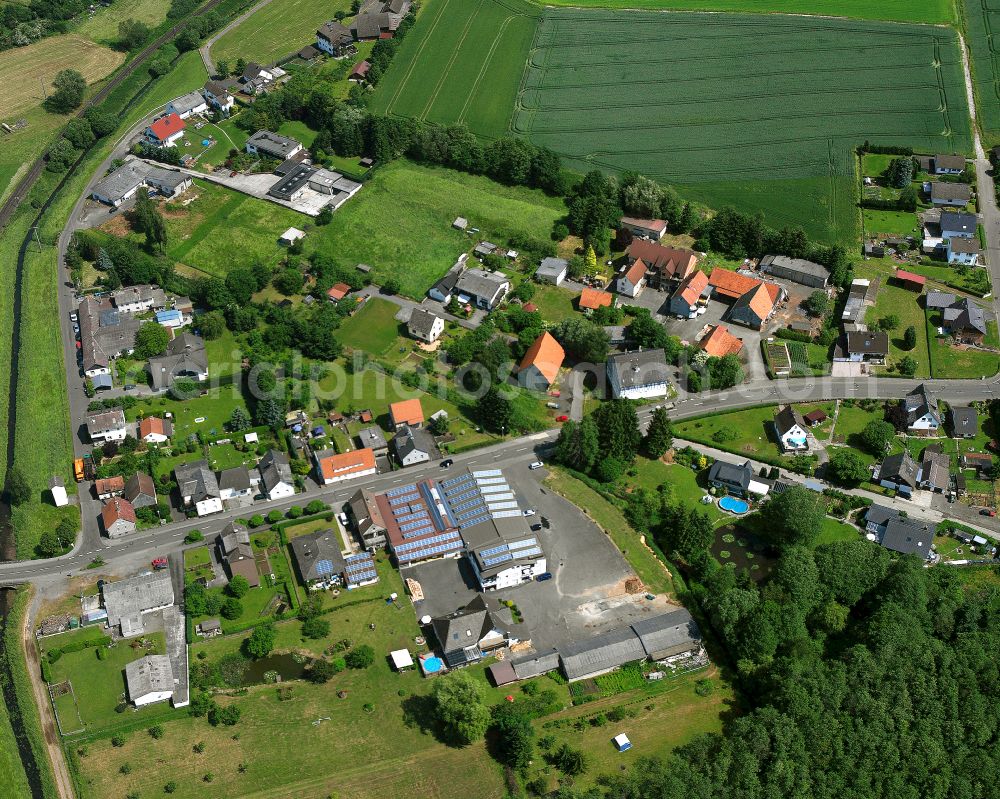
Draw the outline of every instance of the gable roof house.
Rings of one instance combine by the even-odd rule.
[[[719,324],[712,327],[707,335],[703,337],[699,343],[699,348],[707,353],[709,357],[717,357],[721,358],[727,355],[737,355],[743,350],[743,340],[730,333],[726,325]]]
[[[294,538],[290,542],[290,549],[302,582],[310,590],[321,590],[342,585],[345,564],[338,538],[332,529],[323,529]]]
[[[156,505],[156,497],[155,484],[152,477],[147,472],[137,472],[124,483],[123,496],[134,508],[151,507]]]
[[[455,285],[455,290],[461,303],[470,303],[476,307],[487,310],[492,310],[503,300],[510,289],[510,282],[508,277],[501,272],[491,272],[481,269],[471,268],[465,270],[459,275]]]
[[[749,461],[742,464],[737,464],[717,459],[710,468],[708,476],[708,481],[711,486],[726,489],[728,493],[736,496],[745,497],[752,495],[764,496],[770,491],[770,485],[756,479],[753,468]]]
[[[80,331],[82,365],[86,376],[91,377],[110,374],[111,360],[134,351],[138,329],[141,325],[140,321],[115,309],[109,299],[105,298],[99,300],[92,297],[86,297],[80,304],[78,308]]]
[[[208,359],[203,338],[184,331],[169,342],[164,353],[149,359],[148,366],[154,390],[161,391],[171,388],[177,380],[182,379],[200,382],[208,379],[209,373]]]
[[[948,263],[953,265],[956,264],[974,266],[978,265],[981,251],[977,240],[969,238],[953,238],[947,240],[946,253]]]
[[[653,661],[659,661],[679,655],[699,651],[702,647],[700,631],[697,624],[688,610],[684,608],[679,609],[650,618],[646,618],[631,624],[631,628],[637,635],[648,658]]]
[[[669,307],[670,313],[685,319],[693,318],[699,309],[705,305],[711,293],[708,276],[702,271],[696,270],[680,282],[676,290],[670,298]]]
[[[223,511],[223,505],[216,476],[205,460],[175,466],[174,473],[179,493],[185,507],[194,508],[199,517],[213,513],[217,513]]]
[[[145,136],[152,145],[162,147],[172,147],[184,136],[185,123],[177,113],[169,113],[155,121],[145,129]]]
[[[252,546],[250,542],[249,531],[231,522],[220,533],[216,542],[218,548],[220,561],[224,564],[227,575],[230,581],[237,575],[243,576],[252,588],[260,586],[260,579]]]
[[[882,547],[901,554],[914,554],[926,560],[931,559],[933,542],[936,526],[932,523],[901,515],[898,510],[873,503],[866,512],[866,530],[875,536]]]
[[[766,255],[759,261],[759,267],[761,272],[818,289],[825,289],[829,280],[829,271],[825,266],[800,258],[792,258],[782,255]]]
[[[614,302],[614,298],[612,294],[606,291],[585,287],[582,290],[577,303],[579,310],[587,314],[601,307],[612,307]]]
[[[967,184],[957,183],[933,182],[930,186],[930,199],[933,206],[963,208],[968,205],[972,197],[971,189]]]
[[[606,370],[613,397],[628,399],[641,399],[666,395],[668,391],[668,369],[663,349],[640,350],[636,351],[609,355],[606,364]]]
[[[974,303],[970,299],[963,297],[948,307],[943,309],[943,329],[961,343],[981,345],[986,335],[988,330],[985,314],[982,308]]]
[[[258,463],[258,469],[260,473],[263,492],[267,499],[274,500],[291,496],[296,492],[290,463],[286,453],[273,449],[269,449]]]
[[[960,238],[973,239],[977,237],[978,220],[975,214],[959,211],[946,211],[940,211],[939,223],[941,238],[946,239]]]
[[[374,452],[370,449],[365,448],[338,454],[335,450],[326,450],[315,452],[313,456],[318,480],[325,485],[375,474],[377,470]]]
[[[384,546],[386,542],[386,526],[380,509],[373,494],[365,489],[359,489],[350,499],[348,505],[356,531],[360,537],[363,545],[370,550]]]
[[[358,13],[350,27],[351,34],[358,40],[364,40],[392,38],[403,19],[410,10],[411,4],[410,0],[366,0],[360,7]]]
[[[978,477],[988,476],[991,472],[993,468],[993,457],[988,453],[984,453],[966,452],[961,455],[960,462],[961,469],[971,469],[976,471]]]
[[[548,332],[544,331],[536,339],[529,348],[521,362],[518,371],[518,380],[521,385],[531,390],[542,391],[547,391],[557,377],[560,368],[565,358],[565,351],[556,339]]]
[[[422,427],[424,420],[424,413],[419,397],[390,403],[389,412],[390,423],[394,429],[398,430],[404,425],[412,427]]]
[[[316,46],[319,50],[337,58],[355,54],[357,50],[354,44],[354,38],[350,30],[338,21],[332,20],[323,24],[316,32],[317,38]]]
[[[941,427],[941,416],[939,411],[937,398],[925,384],[921,384],[904,398],[903,403],[907,421],[907,431],[911,433],[934,433]]]
[[[965,156],[957,155],[936,154],[933,159],[934,174],[960,174],[965,170],[966,166]]]
[[[125,481],[122,476],[113,476],[106,478],[100,478],[94,481],[95,492],[98,499],[105,500],[124,493]]]
[[[625,265],[619,273],[615,283],[617,293],[633,298],[639,296],[646,284],[647,266],[641,259],[637,259],[629,265]]]
[[[252,502],[253,489],[250,474],[246,466],[241,465],[220,471],[218,475],[218,483],[220,496],[227,507],[248,507]]]
[[[124,287],[112,292],[111,297],[112,302],[116,309],[122,313],[137,313],[151,309],[158,310],[165,308],[167,304],[165,291],[157,286],[149,284],[143,284]]]
[[[807,425],[801,414],[790,405],[786,405],[779,410],[774,419],[774,426],[780,445],[785,452],[794,452],[805,451],[809,449]]]
[[[553,257],[546,257],[541,260],[540,265],[536,270],[533,277],[540,282],[550,283],[556,285],[560,285],[567,275],[568,271],[568,263],[565,259]]]
[[[950,482],[950,459],[948,455],[932,447],[927,447],[919,466],[917,476],[917,484],[919,488],[937,493],[943,493],[948,490]]]
[[[141,419],[139,425],[138,430],[140,439],[148,443],[163,443],[169,440],[173,432],[172,423],[170,420],[154,416],[148,416]]]
[[[767,283],[761,283],[736,300],[728,314],[728,320],[759,331],[778,308],[778,303],[785,297],[784,289],[775,284]]]
[[[113,497],[102,507],[101,518],[103,529],[109,538],[117,538],[123,535],[135,532],[137,528],[135,511],[131,503],[122,498]]]
[[[619,223],[620,228],[627,231],[634,237],[658,241],[662,239],[666,232],[668,227],[666,221],[661,219],[645,219],[626,216],[622,216]]]
[[[207,102],[200,92],[196,91],[192,91],[174,99],[169,102],[166,107],[166,112],[176,114],[183,120],[195,114],[203,113],[208,110]]]
[[[201,91],[203,96],[208,104],[224,113],[230,112],[235,102],[233,95],[231,94],[225,84],[219,81],[211,80],[205,83]]]
[[[959,407],[951,406],[949,416],[951,425],[951,436],[957,438],[974,438],[978,432],[978,414],[976,409],[972,407]]]
[[[423,308],[414,308],[406,325],[410,337],[429,343],[434,343],[442,335],[445,326],[443,318]]]
[[[356,438],[361,448],[370,448],[374,452],[376,456],[383,455],[387,453],[389,445],[381,428],[373,425],[364,428],[359,431]]]
[[[170,607],[174,602],[173,582],[168,571],[159,571],[151,574],[147,572],[133,577],[114,581],[109,580],[99,584],[102,602],[107,612],[107,627],[118,627],[122,637],[129,638],[145,632],[145,624],[142,617],[147,614]]]
[[[424,429],[403,425],[398,428],[395,436],[392,441],[393,450],[401,465],[405,467],[427,462],[433,458],[437,452],[433,437],[429,432]]]
[[[152,654],[144,656],[125,664],[125,677],[129,699],[137,708],[170,699],[173,694],[175,683],[170,660],[167,655]]]
[[[887,333],[880,331],[853,331],[845,333],[843,349],[839,347],[834,359],[848,362],[881,364],[885,362],[889,351],[889,338]]]
[[[878,469],[877,475],[878,485],[894,490],[899,494],[908,498],[917,487],[918,465],[908,451],[905,450],[901,453],[886,457]]]
[[[627,663],[645,660],[647,655],[640,638],[631,627],[623,627],[605,632],[586,640],[573,642],[559,649],[561,665],[565,676],[570,682],[585,679],[607,673]]]
[[[431,624],[446,663],[451,668],[463,666],[479,661],[489,652],[504,646],[508,641],[508,634],[494,614],[483,595],[479,593],[463,608],[451,614],[433,618]]]
[[[98,444],[108,441],[119,441],[124,439],[127,434],[126,424],[123,410],[119,408],[114,408],[109,410],[88,414],[86,424],[89,438],[91,442]]]
[[[699,258],[698,254],[690,250],[665,247],[656,242],[643,239],[636,239],[628,246],[627,259],[630,265],[641,259],[647,267],[647,283],[655,288],[666,289],[683,280],[696,270]]]
[[[303,145],[294,139],[265,130],[261,130],[254,133],[247,141],[245,147],[246,151],[251,154],[260,154],[283,162],[288,159],[298,155],[303,152]]]

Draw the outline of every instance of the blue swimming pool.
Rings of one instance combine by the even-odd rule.
[[[729,496],[725,496],[719,500],[719,507],[724,510],[737,514],[743,514],[748,512],[750,506],[748,502],[744,500]]]
[[[424,672],[429,674],[439,672],[443,666],[443,661],[439,658],[435,657],[421,658],[421,665]]]

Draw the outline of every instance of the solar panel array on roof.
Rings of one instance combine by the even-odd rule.
[[[457,531],[448,531],[443,533],[417,541],[407,541],[395,547],[394,550],[398,556],[404,553],[411,553],[427,545],[434,544],[439,542],[450,541],[461,546],[461,537]]]
[[[348,583],[358,583],[376,579],[378,577],[374,561],[370,554],[366,553],[362,553],[349,556],[345,559],[345,573]]]
[[[316,573],[321,576],[331,575],[334,571],[334,567],[332,561],[325,559],[321,559],[316,562],[315,569]]]
[[[421,508],[420,509],[403,515],[397,516],[397,521],[403,523],[417,520],[418,519],[425,519],[429,518],[425,509]]]
[[[503,477],[503,471],[498,469],[494,469],[492,470],[480,470],[472,472],[473,477],[477,478],[488,477]]]
[[[396,497],[410,493],[414,493],[415,487],[411,485],[393,488],[392,488],[385,492],[386,496],[390,498]]]
[[[483,564],[488,568],[499,564],[500,563],[513,560],[513,556],[508,552],[503,554],[483,559]]]

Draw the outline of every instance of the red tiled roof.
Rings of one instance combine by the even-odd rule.
[[[119,498],[115,498],[108,501],[104,506],[101,513],[103,523],[106,530],[118,520],[136,523],[136,517],[134,509],[131,503],[126,500]]]
[[[172,135],[184,130],[185,124],[183,120],[175,113],[171,113],[152,123],[149,128],[152,133],[158,140],[163,141]]]
[[[723,357],[730,354],[738,354],[743,348],[742,340],[732,335],[725,325],[716,325],[702,340],[699,346],[711,357]]]
[[[709,277],[703,272],[698,270],[693,273],[683,282],[678,290],[678,294],[689,306],[693,306],[701,296],[703,291],[709,285]]]
[[[125,483],[123,476],[114,476],[112,477],[99,479],[95,481],[95,489],[98,496],[110,493],[123,491]]]
[[[543,332],[533,343],[526,353],[518,370],[522,371],[530,366],[534,365],[550,385],[554,381],[565,357],[565,351],[556,339],[548,332]]]
[[[630,260],[643,260],[649,268],[656,270],[669,277],[680,279],[684,279],[697,267],[698,257],[695,252],[683,249],[668,248],[656,242],[640,239],[636,239],[629,245],[628,256]]]
[[[897,270],[895,276],[898,280],[916,284],[922,286],[926,283],[926,277],[903,270]]]
[[[143,418],[140,422],[139,427],[139,434],[140,438],[144,438],[150,434],[167,435],[164,420],[159,417],[152,416]]]
[[[760,320],[766,320],[773,310],[777,294],[769,289],[768,284],[762,283],[754,289],[748,302],[748,306]]]
[[[362,78],[366,77],[371,65],[368,61],[364,60],[357,64],[352,71],[350,77],[353,78],[357,77]]]
[[[351,290],[351,287],[343,283],[336,283],[327,291],[327,295],[330,299],[338,301],[348,294]]]
[[[320,471],[325,479],[330,479],[373,469],[376,465],[375,456],[373,450],[369,448],[364,448],[343,453],[335,454],[319,460]]]
[[[522,307],[525,312],[533,312],[538,310],[538,306],[530,301]]]
[[[647,270],[646,264],[641,259],[637,259],[634,263],[622,276],[628,279],[632,285],[637,286],[641,280],[645,277]]]
[[[392,403],[389,408],[390,416],[393,425],[397,426],[405,423],[409,425],[420,424],[424,421],[424,415],[419,397],[411,399]]]
[[[584,288],[578,300],[578,307],[581,309],[595,309],[601,307],[610,307],[614,297],[606,291],[589,288]]]
[[[731,299],[737,299],[763,283],[758,279],[729,270],[715,267],[709,276],[709,284],[714,288],[716,293]]]

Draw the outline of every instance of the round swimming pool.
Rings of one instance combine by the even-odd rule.
[[[441,670],[443,666],[443,663],[441,659],[437,657],[429,657],[421,660],[421,665],[425,673],[435,673]]]
[[[750,506],[747,501],[730,496],[725,496],[719,500],[718,504],[721,509],[737,514],[743,514],[748,512]]]

